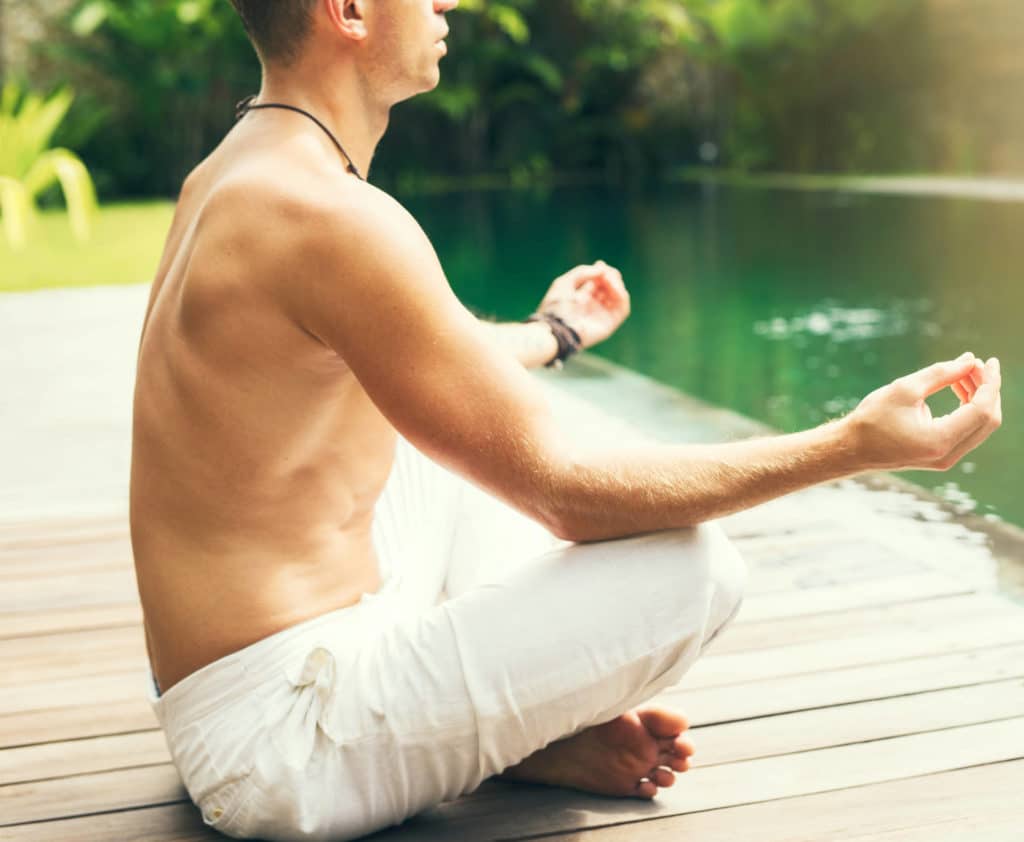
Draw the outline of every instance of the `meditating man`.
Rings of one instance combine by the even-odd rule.
[[[713,519],[798,489],[870,469],[948,468],[1000,425],[999,363],[966,356],[907,375],[872,393],[848,416],[805,432],[709,447],[638,441],[597,448],[553,420],[542,386],[526,371],[608,338],[629,314],[629,296],[618,271],[602,262],[574,268],[553,283],[533,321],[496,325],[480,321],[457,300],[422,229],[397,202],[364,180],[393,105],[437,85],[451,0],[235,0],[264,66],[263,86],[222,143],[190,175],[183,186],[142,329],[135,399],[130,524],[153,677],[152,702],[185,785],[208,823],[230,835],[275,840],[353,838],[470,791],[492,776],[648,799],[687,768],[693,750],[681,712],[641,704],[678,680],[740,608],[745,566]],[[961,397],[960,409],[932,419],[924,398],[949,385]]]

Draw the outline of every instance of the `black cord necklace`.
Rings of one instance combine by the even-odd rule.
[[[251,110],[275,108],[293,111],[309,118],[324,131],[348,162],[348,170],[362,181],[366,180],[359,171],[352,159],[332,132],[317,117],[305,110],[291,105],[280,103],[268,103],[254,104],[257,95],[252,95],[237,103],[235,111],[235,120],[239,120]]]

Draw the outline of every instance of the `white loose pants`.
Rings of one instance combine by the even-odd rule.
[[[746,580],[745,564],[716,523],[583,545],[567,542],[425,457],[399,437],[395,464],[377,508],[374,535],[385,581],[379,593],[365,594],[359,603],[282,631],[200,669],[159,696],[151,687],[150,698],[183,781],[207,823],[230,836],[271,840],[347,840],[392,825],[430,806],[474,790],[480,783],[553,741],[611,719],[679,681],[706,645],[738,612]]]

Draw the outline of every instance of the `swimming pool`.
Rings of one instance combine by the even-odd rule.
[[[1024,350],[1017,308],[1024,299],[1019,267],[1024,266],[1024,204],[970,200],[673,184],[634,192],[592,187],[533,192],[462,192],[402,199],[431,234],[456,293],[475,311],[514,321],[532,312],[552,279],[570,266],[602,258],[621,269],[632,297],[632,314],[617,334],[592,351],[699,397],[728,407],[789,432],[844,414],[875,386],[936,360],[954,357],[965,350],[1002,360],[1004,424],[994,437],[949,472],[905,472],[901,476],[935,490],[957,508],[1024,525],[1024,502],[1017,493],[1017,471],[1024,471],[1024,445],[1015,429],[1023,410]],[[933,412],[946,413],[958,404],[949,392],[931,399]]]

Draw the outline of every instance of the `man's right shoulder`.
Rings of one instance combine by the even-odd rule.
[[[422,229],[408,211],[390,195],[372,185],[350,178],[327,180],[321,184],[284,183],[274,179],[232,178],[216,186],[211,192],[202,213],[215,226],[254,247],[264,260],[285,259],[293,263],[305,254],[322,258],[349,246],[365,248],[385,243],[395,237],[422,234]]]
[[[263,180],[254,183],[239,179],[219,185],[203,212],[209,217],[213,260],[222,260],[230,254],[231,276],[267,292],[291,318],[322,339],[351,312],[369,313],[371,306],[404,310],[420,302],[454,299],[434,249],[425,232],[403,205],[378,187],[346,177],[317,189]],[[327,327],[321,323],[327,318],[333,323]]]

